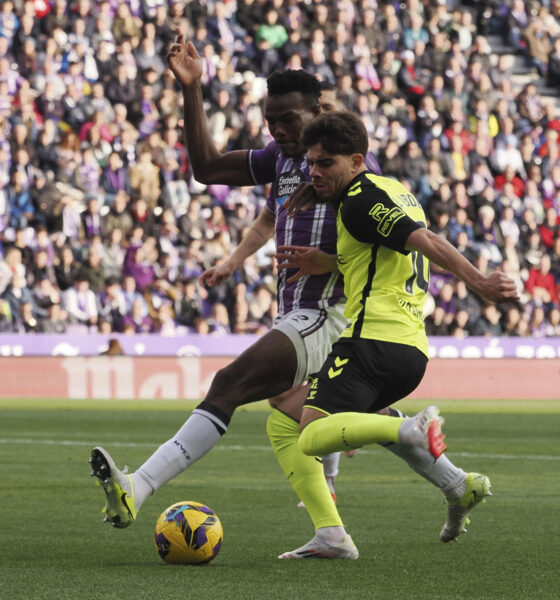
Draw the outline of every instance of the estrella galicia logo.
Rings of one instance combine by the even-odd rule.
[[[277,179],[276,184],[275,197],[276,195],[276,202],[281,206],[295,190],[299,183],[307,180],[306,175],[299,169],[293,169],[292,171],[280,174]]]

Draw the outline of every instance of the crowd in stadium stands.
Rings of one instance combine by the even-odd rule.
[[[169,336],[192,332],[213,335],[267,331],[276,314],[273,241],[262,248],[231,281],[206,291],[196,281],[201,272],[229,254],[263,206],[267,189],[199,185],[192,177],[182,137],[182,96],[164,59],[178,28],[194,43],[204,62],[203,87],[210,131],[219,150],[263,147],[270,140],[261,108],[268,74],[278,68],[306,69],[337,88],[344,107],[361,115],[384,175],[401,179],[418,197],[426,211],[431,229],[447,238],[483,271],[501,268],[517,280],[522,302],[499,307],[485,304],[462,284],[433,267],[426,323],[429,335],[560,336],[560,157],[556,106],[539,95],[537,81],[560,90],[560,1],[487,0],[408,0],[399,2],[376,0],[225,0],[221,2],[168,0],[5,0],[0,3],[0,332],[158,333]],[[510,54],[526,59],[528,82],[518,89],[512,83]],[[501,36],[506,54],[493,53],[487,38]]]

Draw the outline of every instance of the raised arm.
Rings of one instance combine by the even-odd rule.
[[[183,35],[179,33],[174,44],[170,47],[167,57],[168,64],[182,88],[184,103],[184,137],[192,166],[195,179],[204,184],[222,184],[240,186],[253,184],[248,164],[248,150],[233,151],[223,154],[218,151],[213,141],[208,128],[206,115],[204,110],[201,83],[202,70],[203,66],[202,60],[191,41],[185,42]]]
[[[274,235],[275,217],[264,208],[245,235],[239,245],[228,259],[222,263],[203,272],[200,276],[199,280],[204,286],[211,287],[219,284],[232,275],[235,270],[240,268],[246,259],[253,254],[267,242]]]
[[[465,282],[470,288],[481,296],[493,302],[500,302],[511,299],[518,299],[515,282],[502,272],[495,272],[487,276],[482,273],[463,256],[457,250],[453,245],[443,238],[424,228],[420,228],[412,232],[408,237],[406,243],[406,249],[419,251],[431,261],[454,274]]]

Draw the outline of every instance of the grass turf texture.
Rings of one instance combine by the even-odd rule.
[[[478,470],[491,476],[494,496],[473,511],[470,531],[455,543],[442,544],[438,538],[445,512],[440,493],[408,469],[400,460],[379,447],[367,447],[350,460],[343,457],[337,484],[340,512],[360,551],[359,561],[278,561],[276,555],[306,542],[314,533],[304,510],[296,508],[297,500],[277,465],[264,431],[267,410],[240,410],[217,448],[188,471],[168,484],[144,505],[137,523],[122,532],[102,523],[103,494],[90,477],[87,460],[92,446],[99,443],[111,451],[118,464],[135,468],[182,424],[186,414],[176,402],[38,402],[0,401],[0,463],[3,542],[0,549],[0,599],[208,598],[221,599],[400,599],[558,599],[558,527],[560,403],[442,402],[450,458],[466,470]],[[224,526],[224,545],[215,562],[203,567],[180,567],[163,564],[152,542],[154,520],[168,505],[183,500],[203,501],[217,512]],[[426,402],[406,402],[402,406],[411,413]],[[541,414],[529,414],[531,406]]]

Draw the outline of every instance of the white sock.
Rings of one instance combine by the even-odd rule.
[[[466,473],[461,469],[457,467],[443,454],[436,461],[429,451],[418,446],[414,446],[398,443],[384,445],[385,448],[406,461],[410,468],[440,489],[446,497],[457,498],[465,492]]]
[[[207,453],[218,442],[221,437],[220,429],[224,433],[228,428],[221,420],[204,410],[196,409],[175,435],[157,449],[152,455],[133,475],[133,480],[135,484],[139,477],[143,479],[151,491],[147,493],[146,486],[141,484],[135,490],[135,503],[138,509],[148,496],[182,472]]]
[[[325,479],[326,482],[330,492],[334,495],[336,494],[335,490],[335,486],[334,481],[335,483],[335,478],[330,476],[326,476]]]
[[[335,478],[338,474],[341,452],[334,452],[333,453],[326,455],[322,457],[323,464],[323,468],[325,477],[330,477]]]
[[[340,526],[332,526],[330,527],[326,527],[320,528],[316,530],[316,538],[331,544],[340,544],[345,541],[346,533],[344,527]]]

